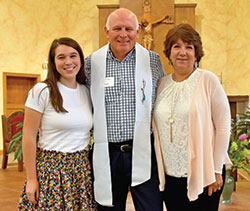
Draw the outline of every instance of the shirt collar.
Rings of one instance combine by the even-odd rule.
[[[125,62],[135,57],[135,46],[128,54],[121,62]],[[108,49],[107,54],[107,58],[110,59],[116,60],[120,62],[117,58],[115,58],[110,48],[110,43]]]

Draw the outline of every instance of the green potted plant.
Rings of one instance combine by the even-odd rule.
[[[230,175],[230,173],[237,175],[233,173],[238,169],[241,169],[245,171],[248,175],[250,178],[250,109],[248,106],[247,109],[245,113],[240,113],[236,115],[236,120],[232,119],[231,126],[231,133],[229,146],[228,151],[229,157],[232,163],[231,168],[227,170],[226,175],[225,182],[222,194],[223,198],[222,203],[231,203],[230,199],[233,191],[235,187],[235,178]]]
[[[9,144],[7,151],[8,154],[12,152],[15,148],[14,156],[14,160],[18,160],[16,161],[20,162],[22,158],[22,144],[23,128],[23,121],[19,121],[16,125],[16,129],[20,131],[13,135]],[[37,133],[37,137],[36,140],[38,144],[38,140],[39,136]],[[24,113],[24,109],[22,109],[23,115]],[[15,124],[14,122],[13,124]]]
[[[15,122],[12,124],[16,124],[16,130],[20,130],[16,134],[11,137],[11,140],[8,146],[7,152],[8,154],[12,152],[15,148],[14,160],[18,160],[16,161],[20,162],[22,158],[22,135],[23,121],[19,121],[18,123]],[[22,109],[23,114],[24,113],[24,109]]]
[[[231,171],[233,172],[237,169],[241,169],[245,171],[248,175],[250,178],[250,109],[248,106],[247,109],[245,113],[240,113],[236,115],[236,119],[232,120],[231,131],[230,142],[229,146],[228,151],[229,156],[232,163]]]

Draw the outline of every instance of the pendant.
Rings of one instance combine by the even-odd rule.
[[[172,144],[172,126],[174,122],[174,119],[172,115],[171,114],[168,118],[168,121],[170,129],[170,140]]]
[[[142,103],[143,104],[146,98],[144,90],[145,90],[146,84],[145,80],[142,81],[143,87],[141,88],[142,94],[142,101],[141,99]]]

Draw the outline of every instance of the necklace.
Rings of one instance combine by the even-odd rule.
[[[172,144],[172,126],[174,123],[174,119],[172,113],[171,113],[168,118],[168,122],[170,127],[170,140]]]
[[[185,82],[181,84],[180,83],[180,87],[173,86],[173,88],[171,92],[172,96],[170,107],[170,113],[167,120],[169,124],[170,132],[170,140],[172,144],[173,138],[173,124],[175,123],[174,112],[174,108],[175,108],[179,98],[181,94],[182,93],[187,80],[185,80]],[[172,82],[174,86],[174,82],[172,78]],[[176,90],[177,89],[179,90]]]

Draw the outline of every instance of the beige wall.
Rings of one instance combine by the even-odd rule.
[[[205,56],[202,60],[201,67],[212,71],[219,75],[222,73],[222,80],[223,86],[227,94],[233,94],[231,95],[242,94],[250,95],[250,56],[249,58],[250,47],[249,43],[250,37],[250,29],[249,31],[250,21],[249,15],[250,7],[250,0],[175,0],[175,3],[197,3],[196,12],[196,28],[201,36],[205,53]]]
[[[48,50],[53,39],[64,36],[68,36],[71,37],[79,42],[83,49],[85,56],[88,55],[98,48],[98,11],[97,4],[118,4],[120,0],[0,0],[0,85],[0,115],[3,115],[3,95],[2,72],[17,72],[41,74],[43,77],[42,64],[47,58]],[[0,127],[0,150],[2,150],[2,127]]]
[[[3,111],[2,72],[18,72],[42,74],[42,63],[46,60],[49,46],[53,39],[64,36],[69,36],[77,40],[81,45],[86,56],[98,48],[98,13],[97,4],[119,4],[119,0],[32,0],[0,0],[0,24],[1,28],[0,37],[0,101],[0,115]],[[201,67],[212,71],[219,75],[222,73],[223,86],[228,94],[245,94],[250,95],[250,66],[248,65],[250,48],[249,42],[250,38],[250,20],[248,16],[250,9],[250,0],[175,0],[175,3],[197,3],[196,12],[196,28],[200,34],[202,39],[205,52],[205,56],[202,60]],[[0,136],[0,151],[2,148],[2,135]],[[2,127],[0,127],[0,132],[2,133]]]

